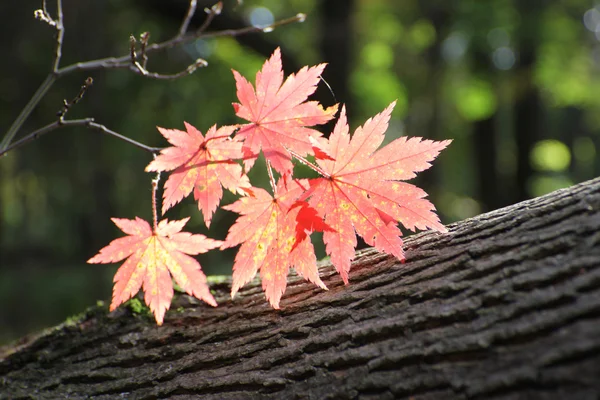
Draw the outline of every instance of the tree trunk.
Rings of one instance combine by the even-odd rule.
[[[227,299],[228,282],[213,287],[221,306],[213,309],[185,296],[179,296],[167,314],[164,326],[158,328],[149,317],[132,314],[125,306],[107,315],[102,307],[89,311],[81,320],[56,327],[5,354],[0,364],[0,399],[48,398],[93,399],[249,399],[256,398],[373,399],[412,398],[416,399],[497,398],[597,399],[600,394],[600,178],[451,225],[447,234],[425,233],[406,239],[407,260],[404,264],[370,249],[359,254],[351,270],[351,284],[346,288],[329,264],[322,265],[321,274],[330,291],[324,291],[293,276],[278,312],[268,306],[256,280],[231,301]]]
[[[517,49],[518,55],[518,61],[514,73],[517,78],[517,91],[515,103],[515,139],[517,147],[516,198],[512,201],[521,201],[531,197],[528,185],[534,173],[530,160],[531,150],[542,135],[543,125],[543,105],[539,90],[535,84],[534,71],[537,61],[537,51],[540,47],[538,42],[542,36],[541,31],[541,17],[548,5],[548,0],[529,0],[516,2],[521,21],[517,29],[518,45]]]

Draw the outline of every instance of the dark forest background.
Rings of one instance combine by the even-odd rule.
[[[154,81],[121,69],[71,74],[55,84],[20,131],[19,137],[53,121],[64,99],[73,97],[89,74],[96,81],[83,100],[69,112],[69,118],[90,117],[112,129],[151,146],[167,145],[154,127],[182,128],[186,120],[204,132],[210,125],[237,123],[230,103],[236,100],[232,67],[254,81],[254,74],[276,47],[281,45],[286,73],[322,62],[329,63],[324,75],[336,98],[324,84],[314,96],[326,105],[345,102],[353,129],[397,98],[398,102],[388,134],[390,140],[402,135],[454,140],[435,163],[416,183],[426,189],[446,224],[596,177],[600,167],[596,153],[600,140],[600,4],[589,0],[288,0],[236,1],[224,1],[224,10],[208,30],[268,23],[300,12],[308,14],[306,22],[277,28],[273,32],[198,41],[151,56],[148,69],[165,73],[177,72],[202,56],[210,65],[176,81]],[[58,130],[0,158],[0,343],[60,321],[111,295],[111,280],[117,266],[88,265],[84,262],[110,241],[121,234],[108,218],[112,217],[151,219],[150,176],[143,171],[152,156],[128,144],[84,128]],[[170,38],[178,29],[187,8],[186,0],[64,0],[65,40],[61,65],[129,53],[129,35],[149,31],[152,43]],[[0,139],[49,72],[54,50],[54,29],[32,17],[40,1],[4,1],[0,3]],[[193,200],[189,198],[166,215],[170,220],[192,215],[187,230],[222,239],[235,216],[227,211],[218,211],[208,232]],[[207,274],[229,274],[235,250],[208,253],[199,258]],[[192,26],[199,26],[205,17],[201,9],[214,3],[201,0]],[[225,195],[225,202],[234,201],[233,195]],[[252,176],[262,179],[256,168]]]

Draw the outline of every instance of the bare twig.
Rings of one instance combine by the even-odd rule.
[[[6,148],[0,151],[0,157],[12,150],[16,149],[52,131],[66,127],[81,126],[102,132],[121,140],[133,145],[141,149],[154,154],[163,149],[159,147],[152,147],[145,145],[130,138],[122,135],[108,128],[104,125],[94,122],[94,118],[83,118],[85,119],[65,120],[58,120],[32,132],[21,139],[13,143]]]
[[[195,13],[197,5],[197,0],[190,0],[190,4],[189,5],[188,10],[179,30],[179,36],[181,36],[185,35],[188,29],[190,21]]]
[[[55,55],[53,65],[52,71],[57,74],[59,67],[62,55],[62,48],[64,36],[63,12],[62,9],[62,0],[57,0],[57,16],[58,18],[56,22],[56,28],[57,34]]]
[[[93,83],[93,79],[89,76],[81,87],[79,92],[76,97],[74,97],[71,101],[63,100],[63,107],[57,114],[59,120],[63,120],[66,114],[72,106],[79,102],[82,99],[86,92]]]
[[[130,46],[130,55],[131,63],[134,64],[135,64],[137,60],[136,47],[137,42],[135,37],[132,35],[131,34],[129,38]]]
[[[57,33],[55,53],[53,63],[52,71],[57,73],[62,55],[62,49],[64,34],[64,30],[62,6],[62,0],[57,0],[57,19],[53,19],[47,9],[46,0],[42,0],[42,8],[34,11],[34,17],[48,24],[56,29]]]
[[[22,110],[9,129],[6,135],[0,144],[0,154],[5,153],[5,151],[9,146],[13,138],[33,110],[45,95],[57,78],[54,74],[49,74],[30,100]]]
[[[46,0],[42,0],[42,11],[45,17],[51,20],[53,20],[52,19],[49,14],[47,10],[47,5]]]
[[[137,62],[135,64],[140,74],[146,77],[163,80],[172,80],[180,78],[193,73],[198,68],[207,66],[208,64],[204,59],[198,58],[194,63],[189,65],[186,69],[174,74],[162,74],[158,73],[150,72],[145,69]]]
[[[62,55],[62,48],[64,36],[64,30],[62,6],[62,0],[57,0],[57,13],[58,19],[54,21],[47,10],[46,0],[42,0],[42,9],[34,12],[35,17],[56,28],[57,33],[55,51],[52,67],[52,71],[43,82],[30,100],[22,110],[11,126],[3,139],[0,143],[0,150],[6,149],[9,145],[14,137],[25,121],[53,84],[59,77],[59,66]]]
[[[54,130],[69,126],[82,126],[103,132],[154,154],[158,153],[162,149],[147,146],[141,143],[129,138],[109,129],[104,125],[96,123],[93,118],[88,118],[72,120],[65,120],[64,118],[72,106],[76,104],[82,99],[89,88],[93,83],[93,79],[89,76],[81,87],[79,92],[71,101],[63,100],[63,108],[57,114],[58,120],[33,132],[12,144],[5,149],[0,149],[0,157],[12,150],[22,146]]]
[[[176,37],[161,43],[155,43],[147,46],[146,53],[148,54],[160,51],[188,43],[197,39],[230,36],[234,37],[246,34],[262,32],[279,27],[283,25],[304,21],[306,16],[303,14],[297,14],[296,16],[278,21],[267,27],[250,27],[196,34],[189,34]],[[131,65],[131,54],[119,57],[112,57],[77,63],[60,69],[57,73],[59,78],[75,71],[86,71],[102,69],[125,68],[133,69]]]
[[[208,14],[205,20],[201,26],[197,29],[196,34],[199,34],[205,31],[211,23],[214,18],[222,12],[223,5],[221,1],[218,2],[209,9],[207,7],[204,11]]]
[[[0,155],[5,154],[8,148],[12,149],[20,146],[10,145],[13,139],[33,110],[45,95],[56,80],[75,71],[89,71],[101,69],[115,69],[126,68],[144,76],[157,79],[175,79],[193,73],[197,68],[208,65],[206,61],[199,59],[182,71],[178,73],[170,75],[151,73],[146,70],[146,59],[142,56],[142,63],[138,63],[135,51],[135,42],[130,50],[130,54],[119,57],[112,57],[76,63],[65,67],[59,68],[62,52],[62,47],[64,32],[62,6],[61,0],[57,0],[57,21],[53,20],[47,12],[44,0],[42,0],[42,10],[37,10],[35,14],[36,18],[43,20],[56,28],[57,32],[56,48],[52,71],[47,77],[13,123],[0,143]],[[269,32],[280,26],[296,22],[303,22],[306,16],[302,14],[275,22],[267,27],[250,27],[203,33],[213,19],[221,12],[222,6],[221,2],[214,5],[208,12],[207,19],[195,33],[181,33],[185,23],[186,32],[195,9],[195,0],[190,0],[190,7],[182,25],[176,36],[164,42],[147,45],[143,43],[142,55],[145,55],[188,43],[200,38],[210,38],[228,36],[234,37],[246,34],[261,32]],[[14,143],[20,143],[28,137]],[[44,129],[55,124],[48,124]]]
[[[34,18],[38,19],[48,24],[53,27],[57,24],[56,23],[50,16],[46,10],[45,3],[44,1],[43,3],[43,9],[38,9],[34,11]]]
[[[147,47],[150,35],[149,32],[145,32],[140,35],[141,51],[142,64],[141,64],[144,69],[146,69],[147,64],[148,60],[148,57],[146,53],[146,47]]]
[[[305,14],[300,13],[296,15],[296,16],[277,21],[272,24],[268,26],[258,27],[253,26],[244,28],[237,29],[233,29],[211,32],[200,34],[195,38],[210,38],[228,36],[234,37],[251,33],[266,32],[271,32],[276,28],[285,25],[296,22],[304,22],[306,18]]]
[[[141,64],[137,61],[138,57],[136,51],[136,46],[137,42],[134,36],[130,34],[130,56],[132,65],[135,67],[135,72],[146,77],[157,79],[170,80],[174,80],[193,73],[197,68],[207,66],[208,64],[206,60],[199,58],[185,69],[175,74],[164,74],[149,72],[146,68],[148,58],[146,53],[147,43],[150,34],[146,32],[141,35],[141,57],[143,61]]]
[[[93,118],[88,118],[82,121],[86,121],[85,126],[92,129],[97,130],[133,145],[143,150],[154,154],[159,152],[163,149],[160,147],[151,147],[129,138],[109,129],[105,126],[101,124],[94,122]],[[70,122],[70,125],[83,125],[73,123],[79,120],[72,120],[70,121],[63,121],[66,122]]]

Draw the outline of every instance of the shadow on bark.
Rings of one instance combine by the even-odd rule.
[[[301,399],[402,398],[429,399],[472,398],[597,398],[600,394],[600,178],[451,225],[449,234],[423,233],[406,239],[407,260],[405,264],[369,249],[360,253],[352,267],[350,286],[345,287],[330,265],[324,262],[320,272],[330,291],[323,291],[293,276],[278,312],[268,307],[257,280],[247,286],[233,302],[228,298],[229,282],[213,286],[220,306],[214,310],[187,296],[179,296],[167,314],[164,327],[157,327],[151,318],[135,315],[123,307],[108,315],[103,307],[89,310],[81,320],[59,326],[6,350],[0,362],[0,398],[5,399],[116,399],[233,399],[270,398]]]

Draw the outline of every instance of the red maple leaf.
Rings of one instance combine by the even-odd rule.
[[[256,91],[251,84],[234,69],[233,73],[236,81],[237,95],[240,102],[233,104],[237,116],[251,122],[242,126],[236,137],[244,139],[243,151],[246,169],[251,168],[261,149],[266,158],[280,174],[287,174],[293,167],[288,149],[302,156],[315,153],[324,154],[318,150],[318,141],[312,139],[321,137],[321,133],[307,127],[326,123],[332,119],[337,110],[337,105],[325,109],[316,101],[306,101],[307,97],[315,91],[325,64],[321,64],[314,67],[304,67],[296,74],[291,74],[284,83],[280,51],[278,47],[269,60],[264,63],[262,70],[256,74]]]
[[[154,314],[158,325],[162,325],[165,312],[169,308],[173,294],[172,276],[180,287],[189,294],[198,298],[213,306],[218,306],[209,290],[206,277],[201,270],[201,265],[191,255],[196,255],[220,246],[223,242],[207,238],[203,235],[180,232],[190,217],[177,221],[162,220],[154,231],[146,221],[137,217],[135,220],[112,218],[112,220],[127,236],[113,240],[109,245],[101,249],[97,255],[88,260],[88,263],[115,263],[127,258],[115,275],[112,302],[110,306],[111,311],[135,295],[143,287],[146,303]]]
[[[158,128],[159,132],[174,146],[163,149],[160,154],[146,167],[146,171],[167,171],[174,170],[170,175],[164,186],[163,201],[163,213],[192,192],[198,203],[198,207],[203,213],[205,224],[209,226],[214,212],[218,206],[223,194],[222,186],[235,193],[245,194],[251,186],[248,178],[242,171],[242,167],[234,160],[242,158],[242,142],[230,137],[235,128],[231,126],[222,127],[218,129],[214,126],[210,128],[204,137],[201,132],[189,124],[185,122],[186,132],[175,129]]]
[[[242,214],[230,229],[222,248],[232,247],[241,244],[234,263],[233,270],[232,298],[241,287],[252,279],[260,269],[263,290],[267,299],[274,308],[278,309],[280,300],[285,290],[289,268],[293,267],[302,276],[322,288],[327,289],[318,274],[314,249],[309,237],[305,235],[297,242],[298,215],[304,207],[296,205],[295,201],[308,187],[308,182],[295,180],[286,182],[285,176],[278,181],[277,194],[274,198],[265,189],[253,188],[254,197],[245,197],[223,208]],[[314,214],[304,212],[303,218],[316,218],[316,222],[303,221],[304,226],[317,229],[322,228],[322,218]]]
[[[398,221],[410,230],[430,228],[442,232],[446,231],[434,211],[434,207],[425,197],[426,193],[413,185],[397,181],[413,178],[415,173],[430,168],[430,162],[449,144],[449,140],[438,142],[416,138],[399,138],[380,149],[395,102],[381,113],[370,119],[350,137],[344,108],[325,149],[335,160],[316,160],[326,177],[309,180],[311,188],[300,199],[310,198],[309,203],[322,216],[333,231],[325,231],[323,236],[327,253],[331,255],[331,261],[346,283],[357,243],[355,232],[362,236],[366,243],[382,251],[404,260],[401,233],[397,226]]]

